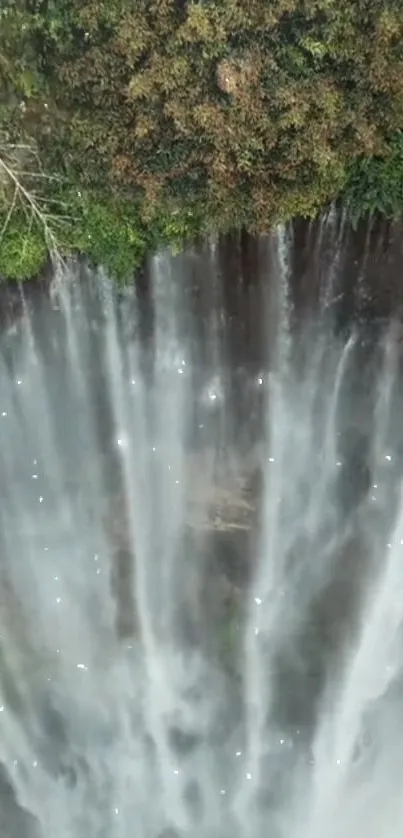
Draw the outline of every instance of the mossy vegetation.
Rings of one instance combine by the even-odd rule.
[[[4,0],[0,13],[0,129],[5,145],[26,144],[39,150],[42,170],[58,180],[42,179],[36,189],[49,215],[47,228],[35,217],[37,242],[41,230],[46,247],[55,222],[55,237],[64,251],[84,250],[121,278],[131,273],[148,249],[162,241],[175,243],[213,229],[217,232],[242,227],[259,232],[296,215],[313,216],[332,199],[345,195],[353,219],[374,211],[393,217],[401,214],[403,101],[403,18],[400,0],[250,0],[135,0]],[[26,270],[22,256],[12,275],[32,270],[35,260],[31,224]],[[3,230],[2,247],[11,255],[17,227],[9,221]],[[3,228],[11,205],[4,199],[0,205]],[[0,263],[0,274],[11,260]]]

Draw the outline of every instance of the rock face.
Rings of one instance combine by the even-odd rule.
[[[256,461],[257,455],[254,451],[249,462],[236,463],[235,457],[228,456],[228,462],[233,464],[230,468],[211,465],[214,461],[211,455],[190,455],[186,463],[186,500],[187,504],[186,521],[188,525],[204,529],[224,532],[249,531],[256,518],[258,500],[262,482],[261,470]]]
[[[201,513],[205,520],[199,523],[204,529],[225,532],[250,530],[255,505],[245,498],[238,486],[232,489],[213,486],[206,505],[202,507]],[[187,520],[190,525],[195,512],[195,502],[190,499]],[[200,515],[200,510],[196,511],[196,520]],[[197,526],[197,520],[194,525]]]
[[[178,545],[173,573],[181,577],[172,581],[175,586],[174,617],[181,642],[203,648],[210,660],[216,660],[221,669],[230,671],[232,676],[238,676],[239,656],[237,652],[241,635],[246,590],[250,581],[256,545],[262,479],[259,467],[250,462],[225,470],[213,465],[213,457],[205,454],[188,454],[185,465],[185,482],[182,542]],[[118,492],[111,500],[105,520],[111,560],[111,586],[116,603],[116,634],[123,639],[136,636],[139,624],[133,593],[135,586],[136,562],[130,537],[124,495]]]
[[[184,522],[186,527],[203,532],[229,533],[234,537],[250,531],[256,526],[263,478],[260,467],[254,462],[242,465],[230,471],[213,467],[211,455],[190,455],[186,458],[184,479],[186,484]],[[106,521],[107,527],[113,541],[128,541],[125,535],[128,529],[126,503],[123,492],[119,492],[110,499]]]

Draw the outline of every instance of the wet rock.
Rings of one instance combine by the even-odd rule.
[[[172,827],[166,827],[159,832],[157,838],[181,838],[180,834],[177,830]]]
[[[17,803],[16,796],[12,782],[4,765],[0,765],[0,835],[4,838],[40,838],[40,833],[37,822],[32,814]]]
[[[351,427],[346,430],[340,438],[338,456],[343,465],[340,471],[338,485],[338,497],[342,510],[346,513],[352,512],[366,496],[371,485],[371,472],[369,464],[370,452],[370,442],[367,436],[357,428]]]
[[[174,753],[180,756],[185,756],[190,754],[197,746],[200,742],[200,736],[195,733],[185,731],[177,727],[172,727],[169,731],[168,737],[170,746]]]
[[[199,783],[193,779],[187,782],[184,791],[184,800],[191,815],[196,821],[202,818],[204,806],[202,792]]]

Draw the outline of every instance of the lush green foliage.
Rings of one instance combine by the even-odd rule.
[[[85,190],[73,190],[63,197],[68,199],[67,208],[67,220],[62,229],[62,234],[59,238],[62,252],[66,253],[77,252],[85,252],[94,263],[103,265],[119,280],[128,279],[142,260],[149,246],[149,236],[139,214],[139,207],[133,202],[117,201],[99,191],[95,194]]]
[[[95,259],[104,261],[107,253],[112,269],[123,276],[152,240],[180,238],[214,227],[219,230],[242,226],[259,231],[294,215],[314,215],[328,200],[347,189],[352,212],[377,209],[396,215],[402,176],[394,170],[392,160],[403,124],[403,17],[400,0],[205,0],[40,0],[3,0],[0,16],[0,127],[8,142],[27,137],[37,142],[46,171],[57,172],[65,186],[66,213],[78,218],[79,234],[67,222],[63,234],[67,248],[85,247]],[[80,204],[70,198],[79,188],[85,197]]]
[[[48,250],[42,231],[37,225],[28,226],[25,214],[18,213],[14,214],[0,248],[0,275],[11,279],[22,280],[37,275],[46,261]]]
[[[383,156],[360,157],[352,164],[345,190],[344,199],[349,216],[355,226],[363,216],[383,215],[389,218],[398,219],[403,217],[403,130],[393,136]]]
[[[53,215],[44,217],[51,231],[51,241],[47,229],[39,217],[32,216],[29,206],[22,207],[21,202],[10,215],[10,204],[0,200],[0,229],[4,230],[0,243],[0,276],[16,279],[29,278],[39,273],[47,258],[48,251],[57,249],[63,257],[83,252],[95,264],[102,265],[119,281],[127,281],[142,263],[147,253],[160,245],[167,245],[179,250],[187,239],[193,239],[200,231],[199,219],[186,209],[180,214],[156,215],[151,226],[142,219],[140,202],[118,197],[102,190],[94,191],[84,188],[79,190],[63,182],[57,182],[57,188],[46,189],[43,210],[46,211],[47,202],[53,209]],[[53,204],[60,207],[60,214],[54,209]]]

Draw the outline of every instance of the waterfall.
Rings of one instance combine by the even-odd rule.
[[[403,806],[399,785],[403,754],[399,725],[402,706],[403,433],[400,420],[403,401],[400,329],[389,313],[365,322],[350,307],[347,242],[343,223],[334,210],[298,253],[298,227],[282,228],[259,241],[248,263],[237,256],[243,243],[218,242],[174,256],[165,250],[150,258],[143,285],[121,290],[102,272],[83,266],[60,267],[50,289],[25,289],[23,301],[0,333],[0,575],[0,824],[4,838],[126,838],[137,833],[151,838],[274,836],[391,836],[403,826]],[[367,236],[365,259],[358,262],[355,287],[364,288],[371,261]],[[320,261],[322,281],[304,297],[310,272]],[[337,288],[342,307],[323,304],[333,300]]]

